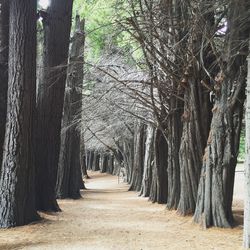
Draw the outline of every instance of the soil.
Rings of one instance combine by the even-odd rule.
[[[153,204],[148,202],[146,198],[138,197],[138,194],[134,192],[128,192],[128,186],[124,183],[118,183],[118,178],[110,175],[90,172],[91,179],[86,180],[87,190],[83,192],[83,198],[79,200],[63,200],[59,201],[60,206],[64,212],[53,214],[41,214],[43,220],[30,225],[11,229],[0,230],[0,249],[42,249],[40,250],[52,249],[113,250],[159,250],[174,249],[178,250],[183,249],[234,249],[242,249],[242,203],[240,200],[234,202],[236,218],[239,225],[232,229],[220,229],[212,228],[205,230],[198,225],[192,224],[192,217],[181,217],[177,215],[175,211],[168,211],[164,205]]]

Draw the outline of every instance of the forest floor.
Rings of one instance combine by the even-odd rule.
[[[0,230],[0,249],[39,249],[43,250],[50,249],[54,249],[113,250],[159,250],[174,249],[178,250],[183,249],[241,249],[242,241],[242,201],[238,200],[234,202],[236,218],[240,224],[233,229],[220,229],[212,228],[204,231],[200,226],[193,224],[191,217],[181,217],[177,215],[175,211],[168,211],[164,205],[152,204],[145,198],[138,197],[138,194],[134,192],[127,192],[128,186],[123,183],[118,184],[118,178],[110,175],[90,172],[91,179],[87,180],[86,183],[88,190],[84,191],[83,199],[77,200],[66,200],[58,201],[63,212],[55,214],[40,214],[44,218],[42,221],[26,226],[4,230]],[[241,197],[241,187],[238,187],[239,196],[237,198]]]

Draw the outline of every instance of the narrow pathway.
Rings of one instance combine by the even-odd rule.
[[[152,204],[145,199],[140,197],[134,192],[127,192],[128,186],[125,184],[118,184],[118,179],[116,177],[98,173],[90,173],[91,179],[87,180],[87,186],[88,190],[84,192],[84,198],[76,201],[70,200],[64,200],[59,202],[63,211],[62,213],[49,215],[42,214],[45,219],[41,222],[26,226],[13,229],[4,230],[0,230],[0,249],[42,249],[40,250],[52,249],[65,250],[63,249],[103,250],[142,250],[191,249],[241,249],[242,241],[242,226],[232,229],[215,229],[203,230],[198,226],[192,224],[191,217],[187,217],[183,218],[176,215],[175,211],[167,211],[164,205]]]

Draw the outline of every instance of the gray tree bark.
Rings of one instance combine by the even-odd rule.
[[[38,219],[35,203],[35,190],[33,146],[33,128],[34,114],[36,95],[36,13],[37,0],[31,0],[22,1],[18,0],[12,0],[10,3],[10,13],[9,64],[7,118],[2,168],[0,179],[0,227],[10,227],[24,225]]]
[[[36,165],[37,169],[36,174],[36,182],[37,206],[38,210],[49,211],[59,211],[60,209],[56,200],[56,189],[57,171],[59,158],[60,146],[61,122],[63,110],[65,88],[67,67],[68,55],[70,35],[72,10],[73,0],[51,0],[51,3],[43,19],[44,29],[44,40],[43,77],[38,96],[37,101],[36,152]]]
[[[233,223],[232,204],[234,183],[235,171],[237,160],[243,112],[243,108],[245,97],[246,69],[246,56],[248,52],[247,48],[249,35],[249,23],[247,23],[250,7],[249,1],[243,0],[239,1],[230,1],[228,8],[228,31],[227,38],[225,42],[226,53],[225,55],[224,66],[216,78],[215,88],[216,90],[216,99],[214,107],[210,133],[204,155],[201,175],[197,198],[197,203],[194,217],[194,221],[198,223],[202,223],[204,227],[212,226],[223,227],[231,227]]]
[[[71,198],[76,199],[81,197],[80,190],[84,186],[82,181],[80,148],[81,150],[81,132],[80,128],[81,120],[82,95],[83,81],[84,46],[85,39],[84,28],[84,22],[80,20],[80,18],[77,14],[75,22],[75,31],[73,35],[69,61],[67,83],[64,106],[64,114],[62,124],[63,127],[61,141],[61,150],[60,154],[57,178],[57,198]]]
[[[9,0],[1,0],[0,3],[0,171],[1,173],[1,168],[2,158],[3,150],[2,152],[4,142],[5,130],[6,122],[7,100],[8,78],[8,59],[9,37]]]

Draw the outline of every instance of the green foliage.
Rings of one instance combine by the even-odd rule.
[[[119,27],[118,20],[122,20],[130,15],[129,14],[126,9],[127,9],[127,1],[115,0],[110,0],[106,1],[100,0],[74,0],[74,15],[77,13],[83,18],[85,19],[86,39],[86,48],[87,46],[86,59],[89,60],[94,61],[98,59],[102,52],[106,49],[110,52],[110,48],[113,47],[120,48],[124,52],[125,52],[128,59],[131,60],[131,58],[140,58],[142,54],[137,43],[131,39],[130,35],[126,32],[121,30],[121,27]]]
[[[103,50],[107,41],[112,37],[113,29],[112,24],[114,21],[114,10],[112,7],[116,0],[103,1],[97,0],[76,0],[74,3],[74,14],[78,13],[82,18],[85,18],[86,24],[87,45],[91,52],[91,56],[95,58],[99,56],[101,51]]]

